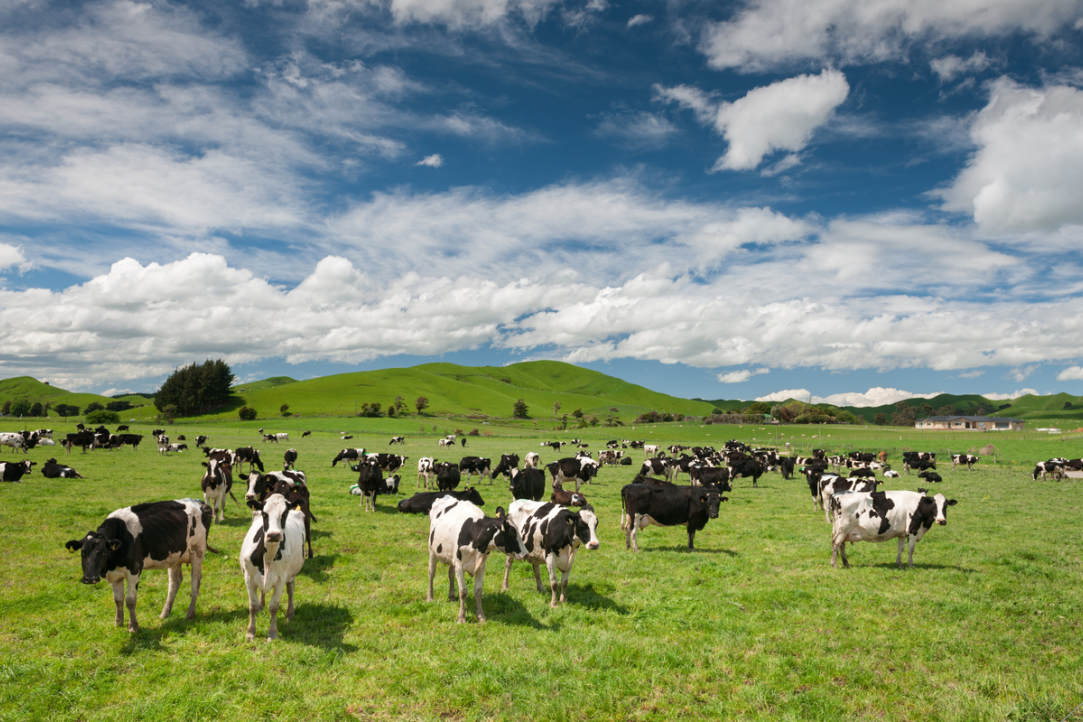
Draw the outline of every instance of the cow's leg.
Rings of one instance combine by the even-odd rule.
[[[201,584],[202,570],[202,566],[204,554],[203,550],[190,550],[190,572],[192,577],[191,582],[191,595],[190,604],[185,618],[190,621],[194,619],[196,604]]]
[[[176,565],[167,569],[168,577],[168,588],[166,600],[159,618],[164,619],[170,615],[172,608],[174,602],[180,586],[183,580],[183,572],[182,565],[178,562]]]
[[[907,539],[904,537],[898,537],[898,550],[896,563],[898,568],[902,568],[901,559]]]
[[[286,589],[288,597],[288,603],[286,617],[287,620],[292,620],[295,612],[294,603],[294,588],[295,580],[292,579],[286,583]]]
[[[311,532],[310,528],[311,520],[311,514],[309,513],[304,515],[304,520],[305,534],[308,547],[308,558],[313,559],[313,553],[311,541]]]
[[[268,605],[268,609],[270,618],[269,627],[268,640],[276,640],[278,636],[277,625],[277,616],[279,609],[281,597],[285,586],[280,578],[273,589],[271,598]]]
[[[430,551],[429,560],[428,589],[426,599],[427,602],[432,602],[434,599],[434,579],[437,560],[436,554]]]
[[[488,557],[483,557],[479,567],[475,569],[474,578],[474,594],[476,605],[476,615],[479,623],[485,623],[486,619],[484,614],[482,602],[483,594],[483,583],[485,571],[485,564]]]
[[[120,627],[124,625],[124,579],[119,580],[111,583],[114,600],[116,607],[115,626]]]
[[[694,538],[696,531],[690,523],[688,529],[688,550],[694,550]]]
[[[256,578],[250,576],[246,568],[245,577],[245,582],[249,600],[249,623],[245,633],[246,640],[250,641],[254,639],[256,626],[256,616],[262,608],[262,595],[261,591],[258,587]]]
[[[467,593],[464,567],[460,563],[451,567],[452,576],[458,587],[459,614],[457,621],[459,623],[465,623],[465,604]],[[480,610],[480,601],[477,606]]]
[[[448,569],[448,601],[453,602],[459,599],[455,592],[455,588],[456,578],[454,565],[450,565]],[[461,584],[459,588],[463,588]]]
[[[909,538],[909,544],[908,567],[913,569],[913,555],[916,544],[918,540],[915,536],[911,535]]]
[[[512,567],[514,559],[513,555],[509,554],[506,555],[505,572],[501,589],[503,591],[509,591],[509,583],[510,571]]]
[[[138,575],[132,575],[127,578],[127,592],[125,598],[125,604],[128,610],[129,620],[128,628],[129,632],[134,633],[139,631],[136,615],[137,591],[140,576]]]
[[[832,546],[832,550],[830,562],[830,566],[837,568],[837,559],[841,545],[842,549],[843,561],[845,566],[848,566],[845,559],[845,550],[844,546],[845,540],[845,535],[841,535],[842,541],[840,545],[840,534],[838,533],[833,534]]]

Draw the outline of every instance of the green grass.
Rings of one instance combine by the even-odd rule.
[[[120,506],[150,500],[199,496],[200,455],[157,456],[153,448],[68,455],[55,448],[36,448],[29,458],[56,456],[78,468],[88,480],[45,480],[37,471],[22,484],[2,485],[4,530],[0,569],[0,720],[275,719],[649,720],[702,719],[1062,720],[1083,698],[1083,664],[1079,643],[1083,613],[1083,482],[1030,482],[1029,462],[1066,452],[1072,444],[1037,435],[968,435],[971,445],[991,439],[1027,460],[983,459],[974,472],[944,470],[939,490],[958,500],[945,527],[934,528],[915,551],[916,569],[894,569],[895,544],[857,544],[849,553],[853,570],[829,569],[830,528],[814,510],[805,484],[769,474],[755,490],[743,479],[688,553],[684,528],[649,528],[640,533],[641,554],[626,552],[619,526],[619,488],[633,476],[628,467],[604,468],[597,483],[583,489],[599,513],[602,549],[580,552],[564,606],[550,610],[547,594],[536,594],[528,567],[516,564],[509,593],[499,591],[504,560],[493,557],[486,580],[487,625],[456,625],[457,604],[425,603],[427,519],[394,513],[396,498],[380,497],[378,513],[363,514],[347,490],[355,475],[330,465],[342,429],[362,434],[349,443],[382,452],[392,432],[406,433],[410,465],[421,455],[440,456],[435,442],[449,424],[420,435],[416,420],[292,419],[285,423],[184,425],[169,434],[209,432],[212,445],[232,447],[257,442],[256,425],[278,432],[313,425],[313,437],[291,439],[313,490],[315,552],[297,580],[297,617],[280,625],[280,640],[245,643],[246,595],[236,556],[249,519],[231,500],[226,522],[211,529],[211,542],[226,554],[207,558],[196,620],[185,622],[183,587],[172,618],[157,619],[167,586],[164,572],[147,572],[139,593],[140,634],[112,627],[113,605],[107,585],[82,586],[78,558],[62,548]],[[612,436],[716,444],[731,437],[763,443],[774,429],[673,425],[568,433],[484,426],[494,436],[469,438],[467,453],[535,452],[554,459],[537,441],[582,435],[595,447]],[[886,449],[938,450],[965,437],[911,431],[831,427],[824,447]],[[481,485],[487,513],[510,500],[505,485]],[[820,443],[807,429],[785,428],[802,450]],[[257,443],[272,469],[284,446]],[[918,479],[903,477],[890,488],[917,488]],[[416,480],[407,470],[402,489],[411,493]],[[268,621],[262,614],[256,630],[265,635]]]

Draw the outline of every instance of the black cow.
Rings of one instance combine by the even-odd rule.
[[[467,487],[460,491],[420,492],[409,498],[400,501],[398,505],[398,511],[404,513],[421,513],[428,514],[434,502],[442,496],[451,496],[457,499],[470,502],[478,506],[484,506],[484,502],[476,487]]]
[[[310,431],[304,431],[302,434],[302,438],[310,436],[312,432]]]
[[[72,447],[77,446],[81,447],[85,455],[87,448],[92,446],[95,442],[95,436],[94,432],[88,430],[85,430],[74,433],[67,434],[62,444],[70,455]]]
[[[46,478],[84,478],[75,470],[69,466],[59,464],[55,458],[50,458],[44,464],[41,470],[43,474]]]
[[[547,446],[551,448],[555,451],[559,451],[560,447],[567,442],[554,441],[552,442],[544,442],[539,445],[542,446]]]
[[[481,478],[487,478],[492,483],[491,468],[491,459],[484,457],[468,456],[462,458],[459,463],[459,469],[460,473],[465,474],[468,483],[472,475],[477,474]]]
[[[24,460],[19,462],[12,462],[0,463],[0,481],[9,482],[21,482],[22,477],[31,473],[31,467],[37,463],[29,460]]]
[[[848,475],[849,478],[875,478],[875,473],[872,469],[866,468],[857,468],[851,470]]]
[[[510,491],[514,499],[526,499],[537,501],[545,495],[545,473],[539,469],[528,468],[521,470],[513,467],[510,478]]]
[[[518,454],[502,454],[499,462],[496,467],[492,469],[490,478],[503,474],[505,477],[510,478],[511,470],[518,467],[520,462],[520,458]]]
[[[367,511],[375,511],[375,497],[385,485],[384,480],[380,466],[375,458],[370,458],[359,465],[359,476],[357,484],[361,492],[362,500],[362,508]]]
[[[285,450],[284,455],[284,470],[292,469],[295,468],[295,464],[298,456],[298,451],[294,448]]]
[[[209,437],[205,435],[199,435],[196,437],[195,444],[198,447],[205,447]]]
[[[437,483],[437,487],[439,491],[447,491],[454,490],[459,484],[461,480],[461,475],[457,464],[449,462],[441,462],[435,464]]]
[[[259,451],[251,447],[239,447],[233,452],[239,472],[241,463],[248,463],[251,471],[253,467],[258,468],[261,473],[264,471],[264,465],[260,458]]]
[[[745,460],[734,462],[730,465],[730,479],[732,480],[741,477],[751,477],[753,481],[753,487],[757,487],[758,478],[764,473],[765,469],[764,465],[756,459],[746,459]]]
[[[116,432],[127,431],[131,430],[130,429],[128,425],[120,425],[116,428]]]
[[[553,484],[562,483],[566,480],[575,479],[575,491],[578,493],[581,483],[589,483],[591,479],[595,477],[599,466],[597,461],[587,458],[565,458],[549,464],[547,468],[552,476]]]
[[[341,450],[332,461],[332,467],[336,466],[339,461],[359,461],[364,459],[366,455],[365,448],[347,448]]]
[[[151,433],[152,436],[157,437],[165,433],[165,429],[154,429]],[[80,424],[79,426],[80,430],[82,427]]]
[[[709,519],[718,517],[720,502],[726,500],[715,487],[695,487],[661,486],[632,483],[622,488],[622,525],[626,533],[626,547],[638,552],[637,538],[638,530],[652,524],[664,526],[687,525],[689,550],[694,549],[694,538],[696,531],[703,529]],[[625,513],[628,521],[623,523]]]
[[[903,469],[908,475],[911,469],[920,471],[933,470],[937,469],[935,460],[925,460],[914,457],[905,457],[903,463]]]
[[[794,472],[796,459],[791,457],[781,457],[779,460],[779,468],[784,479],[788,480],[792,478]]]
[[[690,478],[693,485],[706,486],[727,486],[730,478],[730,470],[724,467],[694,466],[690,468]]]
[[[130,445],[133,447],[133,451],[137,450],[138,446],[144,436],[140,434],[122,434],[118,436],[122,445]]]
[[[942,477],[938,473],[934,471],[923,471],[918,474],[919,478],[923,478],[927,481],[935,483],[939,483],[943,481]]]
[[[64,545],[71,551],[80,550],[83,574],[81,581],[85,584],[97,584],[103,577],[111,584],[116,608],[116,627],[124,624],[124,606],[128,609],[129,619],[128,630],[133,633],[139,630],[136,615],[137,590],[143,570],[167,569],[169,577],[168,593],[161,615],[162,620],[169,615],[182,580],[182,564],[191,564],[191,599],[186,619],[193,620],[202,572],[202,561],[207,550],[216,551],[206,543],[213,513],[208,505],[195,500],[186,500],[152,502],[119,509],[111,513],[96,530],[88,532],[82,539],[70,540]],[[127,594],[124,588],[127,579]]]

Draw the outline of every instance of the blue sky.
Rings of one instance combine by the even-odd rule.
[[[299,377],[441,360],[496,365],[538,358],[562,358],[680,396],[747,399],[809,394],[841,403],[872,404],[941,391],[1007,397],[1024,392],[1083,391],[1083,8],[1074,0],[874,0],[753,0],[733,3],[522,0],[310,0],[306,2],[23,2],[0,7],[0,322],[5,342],[0,377],[28,374],[76,391],[152,390],[176,365],[224,356],[243,380],[283,374]]]

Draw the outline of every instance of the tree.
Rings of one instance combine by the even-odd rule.
[[[394,400],[393,407],[395,410],[396,415],[400,414],[406,410],[406,404],[403,395],[397,395]]]
[[[126,411],[133,408],[133,405],[128,401],[122,400],[108,402],[105,406],[105,408],[111,411],[120,412]]]
[[[422,414],[425,408],[429,407],[429,400],[423,396],[419,396],[415,401],[415,407],[417,410],[418,414]]]
[[[19,417],[28,416],[31,406],[31,401],[24,399],[20,399],[12,403],[10,410],[11,415]]]
[[[280,407],[280,414],[284,417],[288,417],[292,415],[289,409],[289,403],[283,403]]]
[[[34,402],[29,412],[29,416],[36,417],[41,417],[45,415],[43,405],[39,402]]]
[[[0,407],[0,414],[7,415],[10,413],[12,402],[9,400],[3,403],[2,407]]]
[[[58,415],[62,417],[77,416],[80,414],[80,407],[74,405],[62,404],[63,403],[55,405],[54,409]]]
[[[238,415],[241,420],[249,421],[257,419],[257,410],[246,405],[241,407],[238,412]]]
[[[553,418],[556,418],[562,405],[560,401],[555,401],[553,405]]]
[[[87,414],[85,418],[87,424],[114,424],[119,423],[120,418],[117,412],[102,408]]]
[[[529,418],[528,414],[529,412],[528,406],[524,399],[520,398],[513,404],[513,417],[524,419]]]
[[[101,403],[97,402],[92,402],[85,407],[85,413],[88,414],[92,413],[95,411],[103,409],[104,407]]]
[[[175,405],[178,415],[187,416],[205,413],[228,402],[234,377],[228,364],[220,359],[213,361],[209,359],[202,364],[193,364],[176,369],[165,381],[155,395],[154,404],[162,412],[166,406]]]
[[[571,415],[578,420],[583,418],[583,413],[581,409],[578,408],[573,411]]]
[[[886,425],[888,420],[885,413],[876,413],[873,422],[875,425],[882,426]]]

